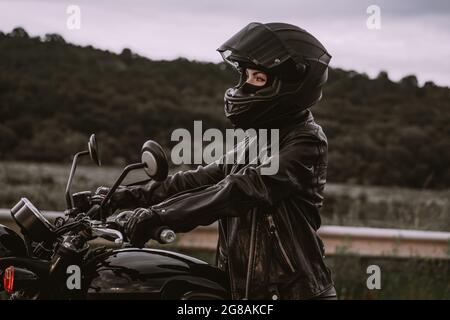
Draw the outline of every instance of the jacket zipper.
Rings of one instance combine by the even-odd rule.
[[[257,234],[256,233],[257,229],[256,222],[256,211],[254,208],[251,213],[251,226],[250,245],[248,257],[247,274],[246,283],[245,296],[245,300],[249,300],[251,282],[253,277],[254,266],[255,250],[255,243]]]
[[[228,252],[227,253],[227,261],[228,273],[230,280],[231,298],[233,299],[237,298],[235,296],[236,293],[234,281],[232,273],[233,273],[233,271],[231,263],[231,259],[229,259]],[[227,244],[227,252],[229,249],[228,245],[229,243],[229,238],[230,230],[229,221],[229,217],[226,218],[227,230],[226,238]]]
[[[287,253],[287,252],[284,247],[280,237],[276,226],[272,215],[268,213],[267,217],[269,225],[269,230],[270,234],[274,236],[277,241],[278,246],[285,261],[289,267],[292,273],[296,271],[292,262]]]

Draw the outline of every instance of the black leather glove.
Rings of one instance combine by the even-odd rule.
[[[100,204],[106,196],[110,189],[109,187],[99,186],[101,187],[98,187],[91,198],[91,201],[94,203]]]
[[[150,209],[142,208],[138,208],[134,210],[129,219],[124,226],[124,230],[126,235],[132,244],[138,247],[143,247],[147,241],[151,238],[155,237],[158,229],[162,226],[162,222],[158,214]]]
[[[111,188],[101,186],[97,188],[97,189],[91,197],[90,201],[91,203],[91,208],[87,213],[91,218],[96,219],[106,218],[115,212],[116,208],[117,209],[112,201],[109,201],[102,209],[100,206],[110,189]]]
[[[134,187],[129,187],[120,185],[115,191],[112,195],[108,203],[108,204],[114,211],[117,209],[133,209],[147,206],[147,199],[139,198],[139,194],[138,190]],[[109,187],[100,186],[94,193],[92,199],[93,201],[102,202],[108,193],[110,189]]]

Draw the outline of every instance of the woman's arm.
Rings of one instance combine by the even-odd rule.
[[[199,166],[196,170],[181,171],[170,176],[163,182],[152,181],[144,185],[139,186],[121,187],[113,194],[111,201],[114,207],[132,209],[140,207],[148,207],[154,204],[162,201],[181,192],[189,190],[216,184],[224,178],[223,166],[218,161],[205,166]]]
[[[284,198],[288,197],[293,193],[306,192],[316,183],[315,168],[326,147],[326,142],[311,136],[305,136],[294,140],[278,154],[279,168],[275,174],[267,175],[262,173],[263,167],[267,167],[268,163],[258,166],[247,166],[240,171],[226,176],[223,180],[213,185],[172,197],[161,203],[150,208],[153,212],[158,214],[163,224],[178,232],[187,232],[200,225],[207,225],[226,216],[238,216],[246,213],[251,208],[263,206],[272,206]]]

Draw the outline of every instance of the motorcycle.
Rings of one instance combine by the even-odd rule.
[[[74,154],[65,192],[67,208],[64,212],[64,217],[59,217],[52,223],[26,198],[22,198],[11,210],[11,216],[20,229],[22,236],[5,226],[0,224],[0,276],[2,280],[0,284],[0,292],[5,291],[9,299],[178,299],[186,300],[197,299],[229,299],[228,279],[223,271],[201,260],[176,252],[151,248],[137,248],[130,245],[123,231],[125,221],[130,211],[123,211],[107,217],[103,213],[112,195],[130,171],[144,169],[151,180],[164,181],[168,173],[168,164],[166,156],[161,146],[152,140],[145,142],[142,148],[141,162],[127,165],[101,201],[90,190],[71,194],[71,187],[79,159],[87,155],[99,166],[101,165],[96,137],[92,134],[88,143],[88,149]],[[177,235],[166,226],[157,230],[152,238],[163,244],[173,242]],[[110,242],[119,248],[91,245],[97,239]]]

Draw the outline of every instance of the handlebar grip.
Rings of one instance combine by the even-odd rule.
[[[172,230],[165,227],[163,227],[162,229],[161,227],[159,234],[157,238],[158,242],[162,243],[163,244],[168,244],[174,242],[176,239],[176,233]]]

